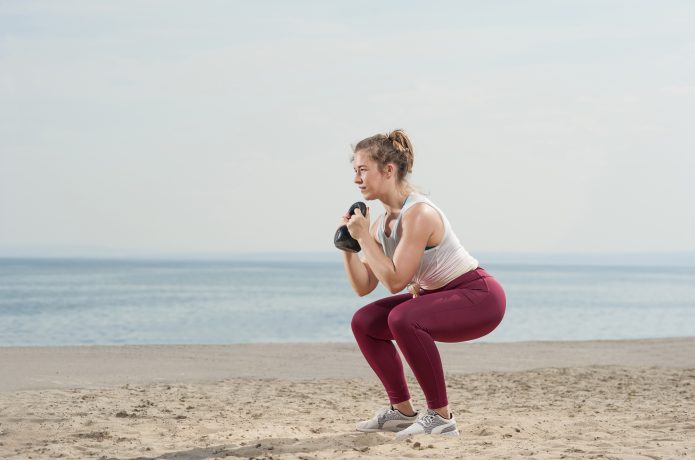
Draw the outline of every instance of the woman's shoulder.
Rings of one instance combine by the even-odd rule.
[[[439,213],[430,200],[425,199],[423,200],[418,200],[413,202],[409,205],[407,210],[403,210],[402,218],[403,223],[413,223],[419,225],[430,221],[434,223],[438,222],[440,219]]]

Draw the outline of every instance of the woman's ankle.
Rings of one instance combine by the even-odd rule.
[[[447,420],[451,418],[451,413],[449,409],[449,405],[443,407],[435,409],[431,409],[433,410],[443,418]]]
[[[402,413],[403,415],[408,416],[412,416],[416,414],[416,413],[410,401],[410,400],[395,404],[392,404],[392,407]]]

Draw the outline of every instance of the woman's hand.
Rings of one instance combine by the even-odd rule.
[[[336,228],[339,228],[344,225],[347,225],[348,221],[349,221],[350,215],[346,213],[345,214],[341,216],[340,220]]]
[[[346,223],[348,230],[350,234],[354,239],[359,241],[360,239],[365,238],[369,236],[370,220],[370,210],[371,209],[367,208],[367,212],[365,216],[362,215],[360,209],[356,208],[353,215],[349,217],[349,219]]]

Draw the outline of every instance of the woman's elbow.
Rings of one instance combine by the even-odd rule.
[[[371,293],[376,287],[376,285],[371,285],[367,286],[363,286],[363,287],[358,286],[354,286],[353,288],[357,295],[361,297],[363,297]]]
[[[370,276],[366,283],[363,285],[353,285],[353,289],[354,289],[358,296],[362,297],[367,295],[374,291],[378,285],[379,280],[374,277]]]
[[[365,289],[355,289],[356,294],[360,297],[363,297],[372,292]]]
[[[405,289],[408,283],[406,281],[405,283],[401,282],[396,282],[398,283],[391,283],[387,286],[386,286],[390,293],[395,295],[399,293]]]

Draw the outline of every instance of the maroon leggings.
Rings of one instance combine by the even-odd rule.
[[[419,296],[414,298],[409,294],[401,294],[385,298],[367,305],[357,311],[353,317],[352,324],[353,333],[364,356],[385,387],[391,404],[399,403],[410,399],[401,360],[392,341],[395,340],[424,392],[429,409],[438,409],[448,404],[442,363],[435,342],[459,342],[472,340],[486,335],[496,328],[504,316],[506,299],[502,286],[481,267],[462,275],[443,287],[432,291],[425,291]]]

